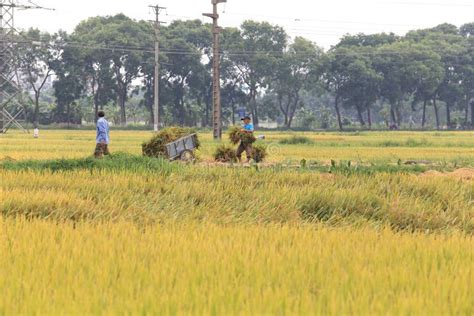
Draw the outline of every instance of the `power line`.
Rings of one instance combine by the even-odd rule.
[[[155,53],[153,46],[139,46],[125,45],[118,43],[112,45],[108,44],[87,45],[80,42],[74,42],[64,41],[60,43],[65,48],[78,48],[94,50],[103,50],[115,52],[146,53]],[[285,50],[278,50],[274,51],[270,50],[260,50],[256,51],[242,50],[219,50],[219,52],[229,56],[268,55],[273,55],[277,57],[285,53]],[[184,55],[205,56],[206,54],[199,50],[191,51],[184,49],[160,48],[160,51],[168,55]],[[384,52],[375,51],[367,52],[357,51],[346,53],[338,53],[338,55],[355,55],[372,56],[395,55],[403,55],[405,54],[398,51],[382,51]],[[30,45],[45,44],[50,44],[49,42],[43,41],[39,41],[36,39],[29,39],[25,38],[25,40],[19,43]],[[297,56],[313,56],[313,54],[299,53],[293,53]],[[434,49],[430,49],[430,52],[439,53],[443,53],[443,51]]]
[[[387,26],[395,26],[412,27],[416,27],[416,25],[410,24],[395,24],[389,23],[367,22],[363,21],[345,20],[337,20],[319,19],[300,17],[277,16],[267,15],[259,15],[243,13],[232,13],[226,12],[226,15],[243,16],[254,17],[258,17],[270,19],[276,19],[292,21],[297,22],[317,22],[339,24],[357,24],[364,25]],[[423,25],[418,25],[421,26]]]

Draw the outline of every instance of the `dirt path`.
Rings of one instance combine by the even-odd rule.
[[[464,180],[474,180],[474,168],[462,168],[454,171],[453,172],[445,173],[437,171],[427,171],[420,176],[425,177],[447,177],[459,179]]]

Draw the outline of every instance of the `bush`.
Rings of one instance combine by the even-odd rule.
[[[235,149],[228,145],[223,144],[218,147],[217,148],[213,156],[215,160],[215,161],[222,162],[237,162],[237,158]]]
[[[166,144],[170,143],[179,139],[185,136],[196,133],[195,129],[188,128],[174,127],[170,127],[162,130],[155,134],[150,141],[146,142],[142,144],[142,151],[144,156],[149,157],[162,157],[167,155]],[[196,144],[198,149],[200,145],[198,138],[196,138],[198,143]]]
[[[233,126],[229,128],[228,135],[231,143],[235,145],[240,144],[238,143],[242,142],[246,144],[251,144],[255,142],[257,140],[253,134],[254,133],[245,133],[241,132],[241,128],[237,126]]]
[[[289,145],[309,144],[310,144],[314,143],[312,142],[314,141],[309,138],[304,136],[293,136],[290,138],[288,138],[280,140],[280,144]]]

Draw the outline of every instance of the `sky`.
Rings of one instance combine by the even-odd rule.
[[[409,30],[432,27],[445,22],[459,26],[465,23],[474,22],[474,0],[329,0],[325,1],[295,0],[286,1],[270,0],[227,0],[227,3],[219,4],[220,25],[224,27],[237,26],[247,19],[266,21],[283,26],[291,37],[303,36],[327,49],[336,44],[342,35],[346,34],[392,32],[403,36]],[[167,8],[161,15],[162,21],[167,22],[178,19],[199,19],[210,23],[210,18],[201,17],[203,12],[212,12],[211,0],[81,0],[77,1],[67,0],[33,0],[33,2],[44,7],[52,8],[56,11],[37,10],[17,11],[16,16],[16,28],[21,29],[36,27],[44,31],[54,32],[60,29],[72,32],[80,21],[93,16],[123,13],[135,19],[150,20],[155,18],[148,6],[157,4]],[[29,0],[19,0],[20,3],[27,4]]]

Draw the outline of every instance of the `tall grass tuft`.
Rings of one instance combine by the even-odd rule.
[[[289,138],[285,138],[279,141],[280,144],[285,145],[292,145],[313,144],[314,142],[313,140],[305,136],[299,136],[295,135]]]

